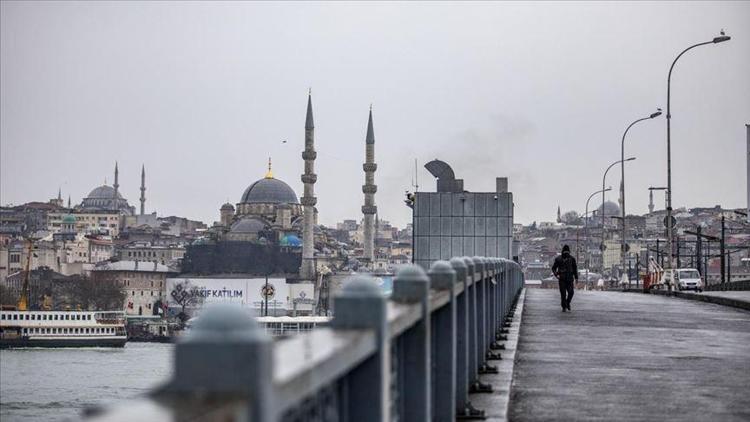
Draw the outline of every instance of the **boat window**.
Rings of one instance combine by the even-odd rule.
[[[17,320],[18,319],[18,315],[16,314],[14,314],[13,317],[14,320]]]
[[[28,334],[28,329],[26,328],[24,328],[23,331],[24,334]]]
[[[55,314],[54,316],[54,320],[58,320],[59,315]]]
[[[31,320],[35,320],[36,315],[32,314],[31,316]],[[27,315],[27,320],[28,318],[28,313]]]
[[[45,314],[43,314],[42,317],[43,320],[47,320],[47,315]]]
[[[5,314],[1,314],[0,317],[1,320],[5,320],[6,318]]]

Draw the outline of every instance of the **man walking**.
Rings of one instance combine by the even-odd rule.
[[[574,293],[574,284],[578,279],[578,273],[576,260],[570,253],[570,248],[567,244],[563,246],[561,255],[557,256],[554,261],[552,268],[553,273],[559,282],[559,287],[561,298],[561,304],[563,312],[571,310],[570,304]]]

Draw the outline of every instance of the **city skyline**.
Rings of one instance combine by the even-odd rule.
[[[666,76],[669,64],[682,48],[726,31],[733,41],[694,52],[680,61],[673,80],[674,206],[744,207],[745,127],[750,111],[750,40],[750,31],[742,21],[750,6],[740,3],[634,4],[581,4],[575,17],[561,4],[476,4],[458,8],[450,4],[391,5],[229,4],[208,8],[199,3],[169,7],[157,4],[2,3],[0,198],[3,205],[55,197],[59,187],[77,203],[107,177],[109,184],[115,160],[119,162],[121,192],[133,205],[138,201],[141,164],[149,171],[147,211],[217,222],[222,202],[236,203],[246,185],[264,176],[267,157],[273,156],[275,175],[302,196],[301,174],[306,94],[311,86],[315,103],[319,222],[331,226],[345,218],[360,218],[363,151],[369,103],[378,125],[377,203],[381,206],[380,217],[402,228],[411,220],[411,210],[403,204],[405,190],[412,190],[415,157],[418,161],[420,190],[434,191],[434,179],[421,166],[436,157],[450,163],[469,191],[488,191],[495,176],[509,177],[518,223],[553,220],[558,202],[563,210],[582,211],[586,193],[596,190],[605,166],[619,157],[619,137],[629,122],[666,105]],[[625,153],[639,158],[626,166],[628,214],[644,214],[648,206],[648,187],[665,184],[665,121],[663,117],[634,128],[628,136]],[[618,187],[620,176],[612,173],[606,183]],[[654,200],[659,210],[664,201],[659,193]],[[527,26],[531,15],[539,24],[533,27]],[[617,202],[615,190],[606,199]],[[280,17],[270,25],[269,15]]]

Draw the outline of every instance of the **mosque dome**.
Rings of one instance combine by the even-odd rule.
[[[620,216],[620,207],[615,203],[611,201],[606,201],[603,206],[604,206],[604,216]],[[602,206],[600,205],[597,210],[597,214],[601,216],[602,210]]]
[[[230,234],[256,234],[262,230],[266,229],[266,224],[262,221],[258,219],[254,218],[243,218],[232,225],[230,229]]]
[[[62,224],[75,224],[76,222],[76,218],[72,215],[70,214],[66,214],[62,219]]]
[[[268,176],[253,183],[247,188],[242,196],[240,203],[250,204],[254,203],[277,204],[281,203],[298,204],[298,199],[293,189],[283,181]]]
[[[283,237],[280,242],[280,245],[283,246],[299,247],[302,246],[302,243],[298,236],[291,234],[290,234]]]
[[[115,196],[115,189],[111,186],[105,185],[97,187],[90,192],[87,198],[94,199],[113,199]],[[121,199],[122,197],[118,191],[117,197]]]
[[[221,210],[225,210],[234,211],[235,208],[234,207],[231,203],[224,203],[220,209]]]

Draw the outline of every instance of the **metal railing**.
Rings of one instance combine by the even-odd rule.
[[[466,257],[434,262],[427,274],[420,266],[407,265],[396,274],[391,299],[384,298],[381,290],[369,276],[360,275],[351,277],[334,300],[334,316],[330,326],[275,342],[238,307],[218,306],[206,310],[188,335],[175,348],[175,373],[170,381],[147,396],[110,409],[91,410],[89,418],[107,421],[140,419],[154,421],[189,420],[254,421],[452,421],[458,418],[482,418],[483,412],[474,408],[469,400],[469,393],[492,390],[492,386],[480,382],[479,374],[498,372],[489,362],[501,358],[499,352],[509,325],[506,321],[523,286],[523,275],[517,262],[497,258]]]
[[[732,282],[707,284],[705,287],[705,291],[745,291],[750,290],[750,280],[737,280]]]

